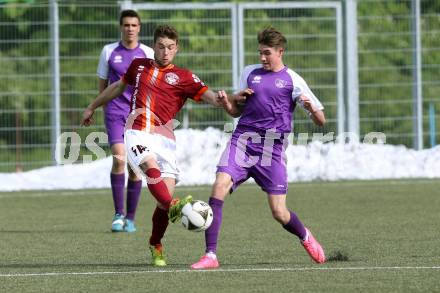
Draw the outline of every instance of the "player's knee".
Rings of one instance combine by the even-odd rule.
[[[278,222],[283,224],[285,221],[285,213],[283,209],[279,208],[274,208],[276,209],[272,209],[272,215],[274,219]]]
[[[226,196],[229,191],[230,187],[230,185],[226,182],[221,182],[216,181],[214,184],[213,189],[213,197],[223,200]]]
[[[125,161],[120,159],[116,156],[113,156],[112,167],[112,171],[118,171],[116,172],[120,173],[125,171],[125,166],[126,162]]]

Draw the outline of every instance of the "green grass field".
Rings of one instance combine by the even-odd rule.
[[[300,183],[290,185],[288,204],[314,233],[325,249],[329,260],[325,265],[314,264],[293,235],[289,234],[272,219],[265,195],[253,184],[244,185],[226,201],[218,251],[222,269],[211,271],[189,271],[189,265],[200,257],[204,248],[204,234],[185,231],[180,224],[170,225],[164,241],[169,266],[159,269],[151,266],[147,244],[154,201],[144,189],[137,215],[137,232],[133,234],[114,234],[109,231],[112,215],[112,202],[109,190],[51,191],[0,193],[0,292],[232,292],[440,292],[440,180],[399,180],[395,181],[356,181],[332,183]],[[182,187],[177,189],[177,194],[191,193],[197,199],[207,200],[210,187]]]

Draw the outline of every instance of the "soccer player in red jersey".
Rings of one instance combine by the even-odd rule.
[[[94,110],[121,95],[128,85],[133,86],[133,93],[131,99],[131,111],[125,129],[125,143],[128,160],[133,170],[139,174],[146,176],[148,189],[158,202],[152,217],[152,234],[149,241],[153,265],[160,266],[166,265],[161,242],[168,225],[168,221],[175,222],[180,216],[180,212],[183,205],[191,200],[190,196],[180,200],[172,198],[179,173],[176,162],[176,144],[173,133],[173,119],[182,107],[188,98],[198,101],[202,100],[216,106],[220,106],[219,99],[225,95],[224,90],[214,94],[195,74],[188,70],[178,67],[172,63],[178,49],[178,33],[173,27],[166,25],[157,27],[154,33],[154,59],[140,58],[133,60],[127,71],[120,80],[110,85],[92,101],[84,111],[81,124],[87,126],[93,122]]]

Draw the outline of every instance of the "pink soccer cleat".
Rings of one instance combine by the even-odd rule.
[[[191,265],[191,269],[196,269],[194,270],[203,269],[214,269],[219,267],[219,263],[216,257],[212,257],[205,254],[205,255],[202,256],[199,261]]]
[[[307,252],[313,260],[317,263],[324,263],[326,260],[325,256],[324,251],[319,243],[314,237],[310,231],[306,228],[307,234],[307,240],[305,240],[301,241],[301,243]]]

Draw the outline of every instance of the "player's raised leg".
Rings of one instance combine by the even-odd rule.
[[[213,269],[219,267],[219,262],[216,255],[217,247],[217,243],[222,221],[222,212],[224,200],[229,192],[232,186],[232,180],[230,175],[226,173],[222,172],[218,172],[217,175],[216,180],[212,189],[212,194],[209,200],[209,204],[213,211],[213,220],[211,225],[205,232],[205,242],[206,248],[205,253],[199,260],[199,261],[191,265],[191,269]]]
[[[295,213],[287,209],[286,204],[286,194],[268,194],[268,199],[269,203],[274,219],[281,223],[284,229],[291,233],[295,235],[299,238],[301,243],[311,258],[317,263],[325,263],[325,256],[324,251],[319,243],[313,236],[308,229],[304,226]]]

